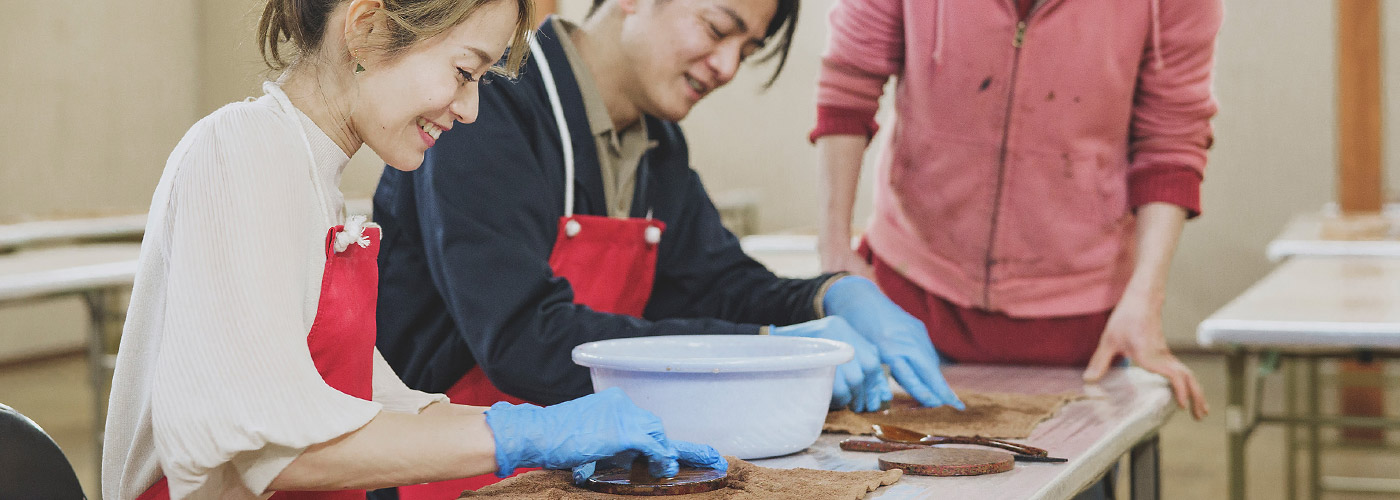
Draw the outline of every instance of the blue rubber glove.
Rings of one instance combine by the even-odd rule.
[[[878,348],[881,361],[890,367],[890,373],[907,392],[924,406],[932,407],[946,405],[962,410],[965,406],[949,387],[939,369],[939,358],[929,337],[925,325],[887,298],[871,280],[856,276],[848,276],[839,279],[828,288],[823,298],[823,304],[828,314],[843,318],[862,336]]]
[[[552,469],[565,469],[626,453],[641,453],[649,459],[649,472],[656,477],[671,477],[679,472],[679,450],[666,439],[662,423],[658,417],[634,405],[621,389],[611,388],[598,393],[544,408],[529,404],[515,405],[499,401],[485,412],[486,420],[493,433],[498,477],[506,477],[519,467],[542,467]],[[699,445],[689,445],[702,447],[717,456],[713,449]],[[692,449],[688,452],[693,456],[697,453]]]
[[[693,467],[714,469],[722,471],[728,471],[728,462],[713,447],[682,441],[669,441],[677,452],[677,458],[680,464]],[[572,470],[573,481],[575,485],[582,485],[586,480],[594,475],[597,466],[630,469],[635,453],[628,452],[605,459],[576,466]]]
[[[861,412],[878,411],[885,402],[892,400],[892,394],[882,367],[877,348],[858,333],[842,318],[833,316],[783,327],[770,327],[770,335],[796,337],[819,338],[840,341],[851,345],[855,351],[854,359],[838,367],[833,385],[831,406],[836,408],[849,406],[853,411]]]

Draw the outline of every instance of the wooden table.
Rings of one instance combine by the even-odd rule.
[[[1380,215],[1357,219],[1342,217],[1334,206],[1328,206],[1317,212],[1294,217],[1280,234],[1267,247],[1266,254],[1270,260],[1278,261],[1291,256],[1305,256],[1400,257],[1400,205],[1390,204]]]
[[[67,296],[77,295],[84,298],[89,314],[88,358],[90,382],[93,389],[95,449],[101,450],[106,405],[105,391],[113,366],[113,349],[108,348],[112,338],[119,336],[124,310],[121,303],[122,295],[131,288],[136,272],[140,243],[110,243],[23,250],[0,255],[0,306],[10,306]]]
[[[0,302],[7,305],[29,300],[35,300],[99,289],[130,286],[134,277],[140,245],[136,243],[111,243],[24,250],[0,256]]]
[[[1158,498],[1158,430],[1175,410],[1170,390],[1163,378],[1137,368],[1118,369],[1099,384],[1085,385],[1082,380],[1082,369],[1001,366],[945,365],[944,374],[954,386],[980,391],[1046,393],[1082,390],[1101,399],[1072,403],[1053,419],[1041,424],[1024,443],[1049,449],[1052,455],[1071,459],[1067,464],[1018,463],[1012,472],[969,478],[936,478],[909,475],[877,496],[883,499],[927,498],[932,494],[948,498],[1045,498],[1050,499],[1069,498],[1100,479],[1126,452],[1132,456],[1133,498]],[[754,235],[740,240],[746,252],[781,277],[810,277],[818,274],[819,262],[814,235]],[[848,452],[838,449],[838,442],[851,436],[824,434],[816,445],[797,455],[754,461],[767,467],[803,467],[836,470],[876,470],[875,453]]]
[[[1158,431],[1176,410],[1169,387],[1163,378],[1137,368],[1115,369],[1098,384],[1084,384],[1081,369],[972,365],[945,366],[944,373],[952,385],[964,389],[985,392],[1057,393],[1080,390],[1092,398],[1067,405],[1053,418],[1039,425],[1027,439],[1017,441],[1047,449],[1051,455],[1070,459],[1067,464],[1017,463],[1011,472],[971,477],[934,477],[906,475],[895,485],[882,489],[874,498],[888,500],[928,498],[1027,499],[1069,499],[1103,477],[1125,453],[1131,456],[1132,499],[1154,499],[1159,497]],[[877,470],[877,453],[840,451],[837,444],[851,435],[824,433],[817,443],[803,452],[781,457],[752,461],[765,467],[786,468],[802,467],[830,470]]]
[[[1279,423],[1287,425],[1288,447],[1285,470],[1295,470],[1295,425],[1308,426],[1309,439],[1311,498],[1317,498],[1323,490],[1377,491],[1377,482],[1371,481],[1369,486],[1350,485],[1346,478],[1323,478],[1320,474],[1320,425],[1356,425],[1400,428],[1400,421],[1378,417],[1329,417],[1320,415],[1318,393],[1318,360],[1333,357],[1350,357],[1361,351],[1384,355],[1400,353],[1400,259],[1377,257],[1290,257],[1267,276],[1199,325],[1198,340],[1202,346],[1226,348],[1229,383],[1226,415],[1231,499],[1245,499],[1245,446],[1254,428],[1260,423]],[[1296,374],[1289,364],[1286,410],[1283,415],[1261,414],[1259,383],[1278,368],[1280,358],[1296,358],[1306,362],[1308,374],[1307,414],[1296,415]],[[1257,359],[1260,368],[1252,375],[1246,373],[1246,363]],[[1380,491],[1400,492],[1400,484],[1381,485]],[[1291,473],[1287,487],[1289,498],[1297,495]],[[1253,389],[1253,401],[1246,401],[1249,389]]]

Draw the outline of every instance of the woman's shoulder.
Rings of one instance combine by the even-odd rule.
[[[287,142],[298,142],[300,137],[296,134],[296,117],[293,110],[285,110],[269,96],[236,102],[225,105],[197,122],[186,135],[212,140],[223,146],[254,146],[253,151],[260,145],[264,148]],[[269,138],[282,138],[286,141],[264,142]]]
[[[188,197],[203,198],[212,196],[269,201],[272,196],[286,198],[293,195],[288,190],[298,191],[306,187],[292,172],[302,171],[288,167],[306,164],[309,153],[298,127],[273,100],[265,98],[228,104],[200,120],[188,131],[168,158],[162,183],[174,198]],[[262,203],[269,207],[277,203]]]
[[[288,157],[300,158],[305,156],[304,140],[298,132],[294,117],[265,95],[261,98],[228,104],[201,119],[190,128],[177,146],[168,162],[167,167],[178,165],[189,166],[227,166],[248,164],[253,166],[285,162]]]

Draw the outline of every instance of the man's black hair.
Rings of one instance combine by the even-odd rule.
[[[776,58],[778,63],[771,77],[764,85],[765,89],[770,88],[775,82],[784,67],[789,54],[799,14],[799,0],[779,0],[774,16],[765,30],[764,38],[766,53],[756,59],[758,63],[764,63]],[[595,0],[586,15],[590,17],[608,0]],[[671,0],[656,0],[662,2]]]

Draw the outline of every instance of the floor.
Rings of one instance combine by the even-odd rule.
[[[11,406],[33,419],[48,431],[66,452],[91,498],[98,498],[98,459],[91,431],[91,399],[84,360],[79,354],[0,368],[0,402]],[[1164,498],[1197,500],[1223,498],[1226,494],[1224,401],[1225,389],[1224,362],[1218,356],[1196,355],[1183,358],[1197,373],[1214,411],[1205,421],[1197,423],[1180,413],[1162,430],[1162,490]],[[1258,499],[1284,498],[1283,443],[1284,431],[1266,426],[1257,431],[1250,443],[1249,498]],[[1323,474],[1400,478],[1400,451],[1354,448],[1330,451],[1324,457]],[[1328,494],[1327,500],[1388,498],[1380,495]],[[1267,387],[1266,400],[1281,401],[1279,383]],[[1386,404],[1393,415],[1400,406],[1400,397],[1392,393]]]

